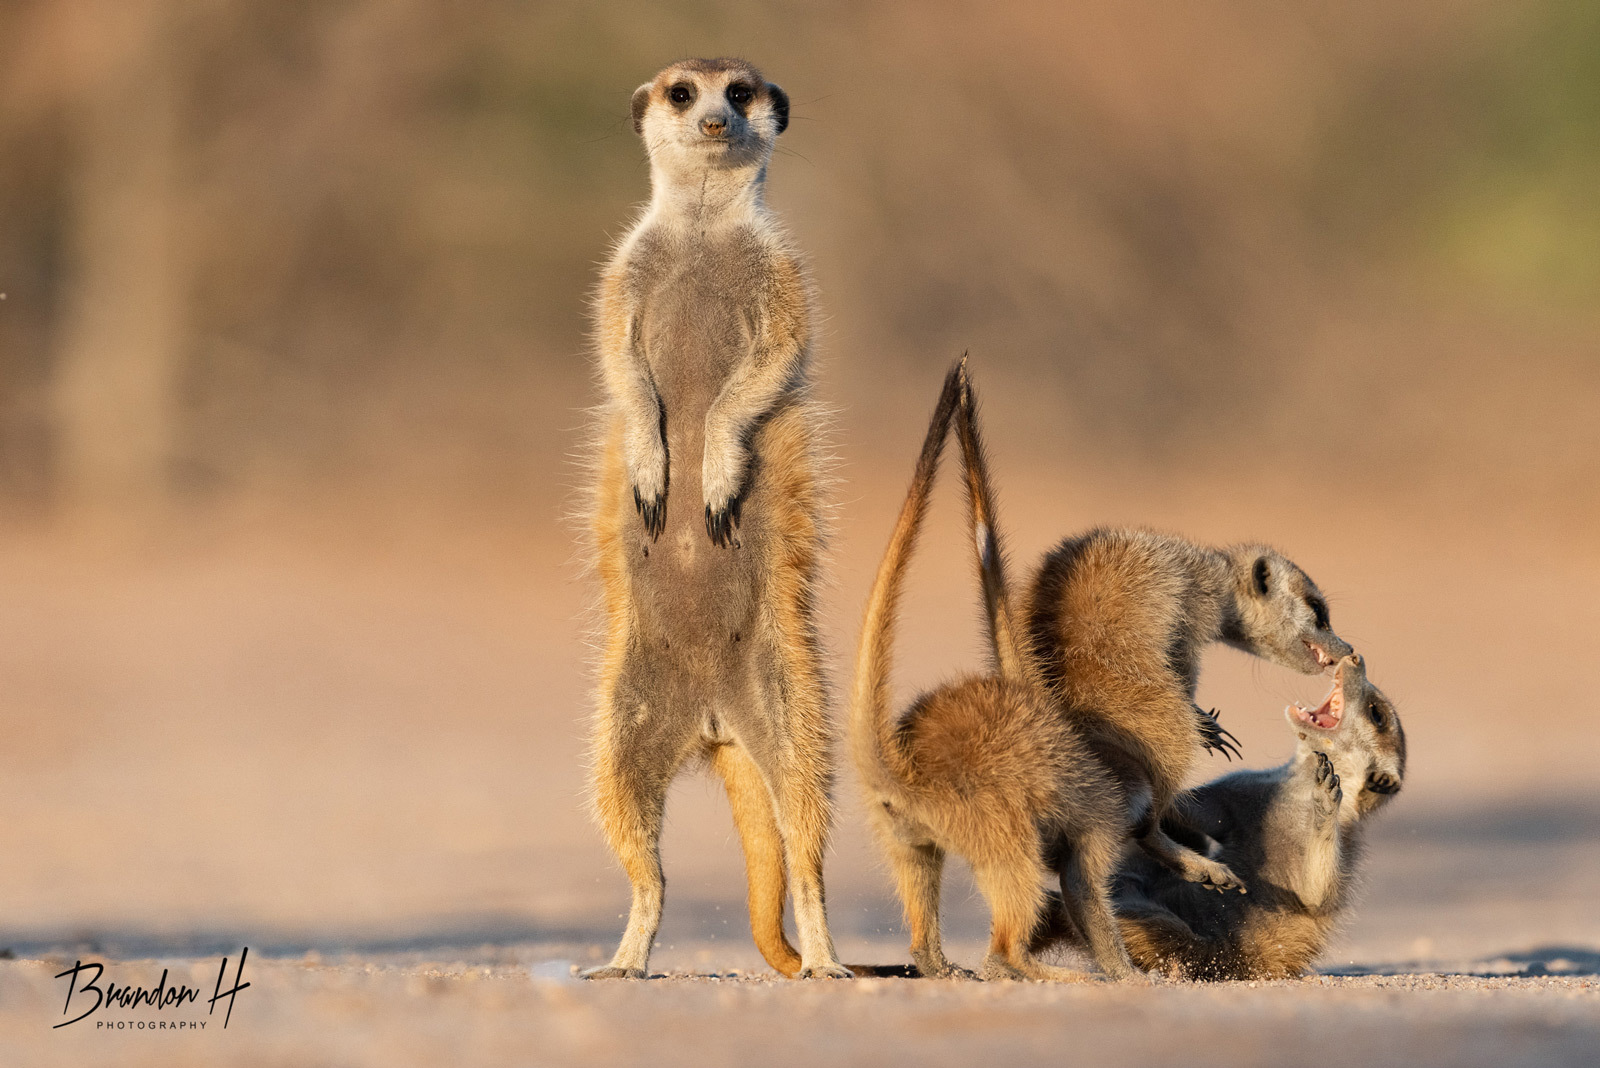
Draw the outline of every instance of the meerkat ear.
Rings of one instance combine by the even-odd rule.
[[[1258,557],[1253,566],[1252,575],[1255,592],[1262,597],[1268,593],[1270,574],[1270,566],[1268,560],[1264,557]]]
[[[631,112],[632,124],[636,134],[642,135],[644,115],[648,107],[653,83],[648,82],[636,88],[631,99]]]
[[[774,111],[778,120],[777,134],[782,134],[788,126],[790,105],[788,96],[778,85],[769,82],[766,86],[767,91],[771,99]]]

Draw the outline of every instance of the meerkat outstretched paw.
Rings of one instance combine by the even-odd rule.
[[[1227,729],[1221,726],[1218,719],[1219,713],[1217,709],[1203,710],[1195,705],[1194,710],[1201,734],[1201,743],[1204,749],[1220,753],[1231,762],[1235,756],[1242,757],[1238,741]]]
[[[1315,778],[1316,783],[1323,790],[1323,798],[1331,811],[1337,811],[1344,798],[1340,779],[1331,760],[1325,753],[1317,752],[1317,768]]]

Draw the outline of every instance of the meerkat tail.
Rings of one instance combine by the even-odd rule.
[[[956,364],[947,375],[924,442],[907,495],[869,595],[859,642],[852,696],[851,737],[857,761],[864,777],[877,777],[895,757],[891,737],[889,684],[896,615],[908,566],[925,514],[959,391],[962,364]]]
[[[960,401],[956,415],[957,436],[961,446],[971,531],[993,655],[998,673],[1001,677],[1018,681],[1033,681],[1030,664],[1010,609],[1002,539],[998,526],[994,493],[988,470],[986,451],[978,426],[976,399],[966,369],[965,355],[958,367],[960,375]]]

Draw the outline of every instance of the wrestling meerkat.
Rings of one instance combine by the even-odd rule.
[[[1352,650],[1331,628],[1326,600],[1308,576],[1290,560],[1266,546],[1246,544],[1214,549],[1176,537],[1141,530],[1099,529],[1065,541],[1046,555],[1030,586],[1027,619],[1030,647],[1042,674],[1126,793],[1133,836],[1147,852],[1187,878],[1220,890],[1246,888],[1227,866],[1178,844],[1162,830],[1161,821],[1202,746],[1220,747],[1222,733],[1212,717],[1193,704],[1203,646],[1218,640],[1304,673],[1319,673]]]
[[[1026,948],[1040,921],[1045,897],[1041,882],[1053,868],[1079,929],[1086,931],[1093,958],[1107,975],[1118,979],[1134,974],[1110,910],[1109,885],[1124,837],[1124,803],[1113,781],[1057,709],[1026,656],[1009,609],[1003,562],[963,358],[948,375],[925,439],[907,496],[869,596],[858,652],[851,713],[851,741],[875,829],[892,865],[912,937],[911,956],[924,977],[965,974],[946,961],[940,939],[939,896],[945,853],[966,857],[992,913],[991,940],[982,971],[986,978],[1083,979],[1083,973],[1042,963]],[[897,723],[890,714],[889,682],[897,611],[905,576],[924,516],[953,413],[962,442],[980,583],[997,661],[994,672],[949,683],[917,697]]]
[[[1146,856],[1130,853],[1117,880],[1116,902],[1123,937],[1138,966],[1176,978],[1203,979],[1291,978],[1307,972],[1348,906],[1361,859],[1364,821],[1400,790],[1406,763],[1406,738],[1395,706],[1368,681],[1362,658],[1351,654],[1338,663],[1333,688],[1317,710],[1291,706],[1284,714],[1297,740],[1295,756],[1281,768],[1239,771],[1178,796],[1169,822],[1172,834],[1214,847],[1220,859],[1245,876],[1253,892],[1247,897],[1214,895],[1178,877]],[[1041,950],[1056,940],[1081,941],[1068,918],[1053,901],[1050,926],[1034,943]]]
[[[649,153],[652,199],[604,269],[596,305],[599,360],[607,402],[594,491],[592,529],[608,621],[593,744],[593,792],[599,822],[632,883],[632,902],[626,930],[610,964],[585,973],[589,978],[644,977],[661,916],[664,885],[658,846],[667,787],[684,764],[703,757],[723,777],[745,853],[753,935],[765,959],[786,976],[848,977],[834,952],[825,917],[822,860],[830,819],[831,755],[820,645],[813,618],[824,510],[818,453],[820,417],[809,395],[813,300],[796,253],[763,203],[763,181],[776,138],[788,125],[788,97],[742,59],[713,59],[674,63],[632,94],[632,120]],[[800,947],[797,955],[782,931],[787,868]]]

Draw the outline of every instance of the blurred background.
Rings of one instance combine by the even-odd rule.
[[[843,682],[860,611],[944,366],[971,350],[1017,565],[1093,523],[1143,523],[1213,541],[1268,539],[1299,561],[1332,596],[1335,627],[1356,643],[1406,718],[1412,776],[1374,846],[1371,885],[1347,954],[1376,962],[1600,943],[1584,888],[1600,875],[1600,704],[1593,681],[1600,590],[1600,7],[1582,0],[1304,3],[1222,2],[535,3],[510,0],[0,0],[0,868],[0,944],[47,945],[358,947],[564,939],[610,951],[628,891],[583,808],[591,587],[582,574],[576,457],[595,401],[586,316],[597,267],[648,193],[647,167],[626,115],[632,88],[683,55],[744,54],[789,92],[794,110],[770,171],[769,199],[808,256],[820,292],[819,392],[836,411],[837,534],[824,620]],[[692,944],[702,966],[753,964],[727,807],[706,780],[689,777],[672,798],[664,952]],[[943,501],[918,568],[899,674],[903,693],[981,660],[958,508]],[[1323,685],[1218,649],[1201,686],[1259,766],[1292,748],[1278,710]],[[862,834],[851,777],[844,773],[829,888],[841,951],[900,937],[893,894]],[[958,932],[981,938],[982,904],[951,894]]]

